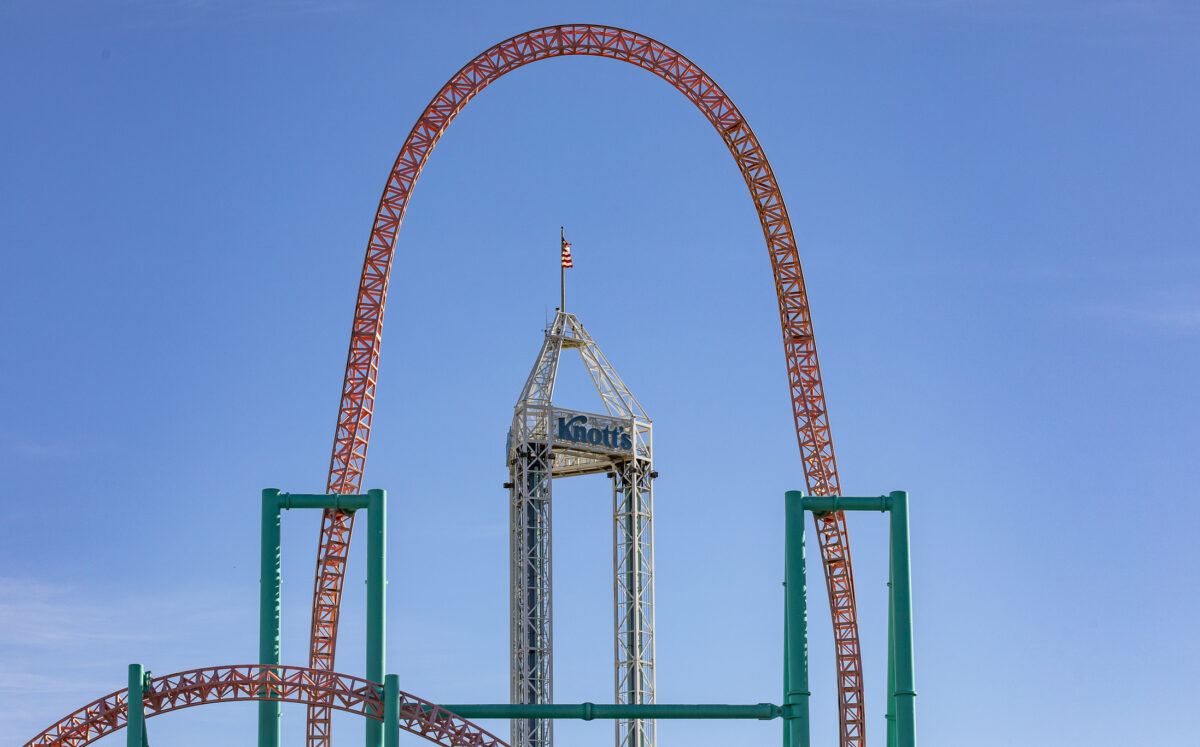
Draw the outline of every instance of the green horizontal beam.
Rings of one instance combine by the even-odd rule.
[[[440,708],[466,719],[577,719],[585,720],[602,719],[747,719],[770,720],[781,716],[782,712],[779,706],[769,703],[746,705],[700,704],[688,705],[662,704],[604,704],[582,703],[578,704],[467,704],[441,705]]]
[[[827,496],[807,496],[802,499],[803,509],[817,513],[830,513],[838,511],[876,511],[885,512],[891,510],[893,502],[892,496],[887,495],[867,497]]]
[[[369,496],[365,494],[302,494],[278,493],[278,504],[280,509],[331,509],[349,512],[367,508],[369,504]]]

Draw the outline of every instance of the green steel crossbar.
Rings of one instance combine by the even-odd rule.
[[[466,719],[578,719],[582,720],[605,719],[746,719],[771,720],[782,716],[781,707],[770,703],[746,705],[700,704],[598,704],[587,702],[579,704],[460,704],[442,705],[438,707]]]
[[[824,514],[839,511],[873,511],[886,512],[892,509],[895,494],[888,495],[865,497],[828,496],[806,496],[802,498],[802,505],[805,510],[818,514]]]
[[[330,509],[348,512],[369,508],[371,494],[304,494],[278,493],[277,497],[281,508],[286,509]]]

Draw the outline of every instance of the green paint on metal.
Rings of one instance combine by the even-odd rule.
[[[143,694],[144,674],[143,666],[139,664],[130,664],[128,668],[127,693],[127,747],[142,747],[145,739],[145,718]]]
[[[784,623],[783,652],[784,654],[782,658],[783,666],[783,686],[784,700],[786,703],[786,695],[790,688],[790,663],[788,655],[788,648],[790,639],[789,632],[789,619],[786,601],[786,589],[787,585],[786,580],[782,584],[785,591]],[[789,730],[786,721],[783,728],[784,735],[784,743],[786,744],[789,737]],[[786,578],[786,560],[785,562],[785,580]]]
[[[804,509],[819,514],[841,511],[876,511],[883,512],[888,511],[891,507],[892,496],[851,497],[843,496],[807,496],[802,499]]]
[[[398,675],[388,674],[384,679],[383,697],[384,709],[383,731],[384,737],[384,747],[399,747],[399,686]]]
[[[911,566],[909,538],[908,499],[907,492],[898,491],[890,493],[891,509],[891,548],[893,592],[892,614],[894,618],[895,644],[895,706],[897,737],[897,747],[915,747],[915,677],[913,619],[911,593]]]
[[[262,518],[261,541],[259,665],[280,665],[280,646],[281,628],[280,605],[281,578],[280,561],[280,514],[279,489],[267,489],[262,491]],[[258,705],[258,747],[280,747],[280,733],[281,704],[277,701],[260,701]],[[273,674],[273,669],[264,671]],[[267,692],[263,695],[271,695],[275,693]]]
[[[770,703],[743,705],[705,704],[598,704],[587,702],[579,704],[450,704],[438,706],[439,710],[448,712],[466,719],[566,719],[590,720],[599,719],[746,719],[769,720],[780,717],[783,713],[781,707]]]
[[[888,616],[887,687],[886,710],[885,714],[886,724],[886,747],[896,747],[895,665],[895,605],[893,588],[894,568],[894,562],[892,556],[893,550],[889,539]]]
[[[369,508],[369,495],[355,494],[297,494],[284,493],[279,494],[280,508],[287,509],[329,509],[350,512],[362,509]]]
[[[783,742],[785,747],[808,747],[810,743],[808,662],[807,637],[807,616],[804,519],[804,497],[798,490],[785,493],[785,689],[783,705]]]
[[[386,510],[387,498],[385,490],[369,490],[368,495],[368,537],[366,678],[374,683],[384,680],[385,662],[386,595],[386,531],[387,515]],[[366,747],[382,747],[383,725],[379,720],[367,719],[365,739]]]
[[[145,696],[149,695],[151,691],[151,674],[149,671],[145,671],[143,675],[142,685],[143,705],[145,701]],[[148,728],[143,724],[142,735],[142,747],[149,747],[148,732]]]

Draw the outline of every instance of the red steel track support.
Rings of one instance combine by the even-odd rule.
[[[257,664],[203,668],[152,678],[142,700],[146,718],[192,706],[222,702],[272,700],[304,704],[320,702],[330,707],[383,721],[382,685],[352,676],[293,666],[273,666],[269,668]],[[128,717],[128,691],[124,688],[101,698],[68,715],[26,743],[24,747],[81,747],[124,727]],[[400,691],[399,698],[400,729],[447,747],[509,747],[503,741],[472,723],[429,702]]]
[[[590,55],[630,62],[664,79],[691,100],[717,130],[737,162],[757,208],[774,273],[793,410],[807,488],[811,495],[841,494],[806,292],[796,246],[784,200],[761,145],[734,104],[719,86],[692,61],[658,41],[632,31],[597,25],[562,25],[533,30],[498,43],[462,67],[434,97],[414,125],[389,174],[370,234],[355,311],[327,486],[329,492],[354,493],[359,491],[371,429],[385,303],[396,238],[414,185],[437,140],[469,100],[502,75],[537,60],[570,55]],[[839,513],[815,517],[831,610],[835,644],[841,747],[860,747],[865,744],[861,662],[852,569],[844,514]],[[353,515],[328,510],[324,515],[317,561],[309,664],[320,671],[333,669],[341,594]],[[308,747],[330,747],[330,704],[318,700],[309,706]]]

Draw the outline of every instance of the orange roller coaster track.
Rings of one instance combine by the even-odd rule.
[[[759,215],[774,274],[793,411],[807,489],[812,495],[838,495],[840,488],[807,296],[794,237],[782,195],[761,145],[729,96],[693,62],[661,42],[628,30],[596,25],[562,25],[528,31],[496,44],[466,64],[439,90],[412,128],[389,174],[370,234],[356,304],[327,485],[328,492],[354,493],[359,491],[371,432],[386,297],[396,238],[414,185],[436,142],[467,102],[499,77],[529,63],[560,56],[585,55],[621,60],[655,73],[692,101],[717,130],[739,166]],[[815,517],[832,618],[835,646],[841,747],[861,747],[865,742],[861,661],[852,569],[845,519],[839,512]],[[310,666],[315,670],[333,671],[339,611],[354,514],[328,510],[323,517],[316,571],[310,645]],[[307,740],[309,747],[329,747],[331,704],[317,697],[309,705]]]
[[[148,679],[143,695],[144,713],[147,718],[188,707],[225,702],[269,700],[305,704],[320,702],[328,707],[378,720],[383,720],[382,685],[364,679],[336,673],[291,666],[274,666],[268,669],[256,664],[201,668]],[[82,747],[126,726],[129,714],[128,689],[122,689],[100,698],[68,715],[26,743],[24,747]],[[506,743],[483,729],[428,701],[400,691],[399,696],[400,729],[446,747],[507,747]]]

